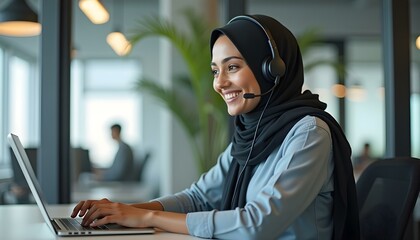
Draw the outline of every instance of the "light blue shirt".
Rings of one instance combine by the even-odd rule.
[[[244,208],[238,208],[231,210],[220,211],[223,183],[232,159],[230,152],[231,145],[221,154],[216,165],[206,173],[201,176],[190,188],[174,195],[157,199],[163,206],[165,211],[187,213],[187,227],[190,234],[196,236],[206,238],[237,239],[323,239],[331,239],[333,231],[333,220],[332,216],[333,202],[332,193],[334,189],[333,178],[332,139],[328,125],[317,117],[307,116],[302,119],[291,129],[281,146],[272,152],[266,160],[258,165],[247,189],[247,202]]]

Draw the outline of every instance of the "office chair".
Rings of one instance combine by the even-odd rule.
[[[151,154],[150,152],[146,152],[140,159],[134,162],[133,172],[131,173],[131,177],[128,179],[126,180],[137,182],[137,181],[141,182],[143,179],[143,177],[147,162],[149,161]]]
[[[420,188],[420,159],[406,157],[398,158],[378,160],[370,164],[363,172],[356,184],[358,199],[361,234],[361,239],[366,240],[373,240],[377,239],[386,240],[398,240],[403,239],[408,224],[418,197]]]
[[[89,150],[81,147],[76,147],[71,149],[71,158],[72,178],[73,182],[78,182],[83,174],[90,173],[92,172],[92,165],[90,159]]]

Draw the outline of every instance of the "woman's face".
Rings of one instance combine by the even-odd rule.
[[[243,98],[243,94],[247,93],[260,94],[260,87],[253,73],[238,50],[228,37],[221,35],[216,41],[212,50],[212,59],[211,66],[214,77],[213,86],[214,90],[220,94],[226,102],[228,109],[228,113],[232,116],[248,113],[256,107],[260,101],[259,97],[248,99]]]

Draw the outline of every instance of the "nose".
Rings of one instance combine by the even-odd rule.
[[[221,89],[225,88],[230,85],[230,82],[223,72],[220,73],[220,74],[214,77],[214,87],[217,89]]]

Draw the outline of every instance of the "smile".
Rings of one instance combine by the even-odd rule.
[[[240,95],[241,92],[234,92],[225,94],[224,95],[225,100],[231,100],[235,98]]]

